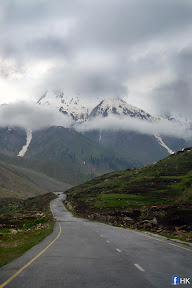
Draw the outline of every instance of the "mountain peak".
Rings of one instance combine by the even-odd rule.
[[[64,114],[68,115],[78,122],[82,122],[87,120],[89,114],[92,109],[93,108],[85,107],[77,95],[70,97],[69,96],[65,96],[64,92],[57,90],[48,91],[45,92],[45,93],[39,100],[37,103],[40,105],[50,105],[54,107]]]
[[[104,99],[93,109],[90,115],[91,118],[98,116],[104,117],[108,117],[110,115],[126,116],[138,118],[143,120],[147,120],[151,122],[153,122],[158,120],[161,119],[153,116],[141,109],[136,107],[129,104],[118,96],[116,96],[116,97]]]

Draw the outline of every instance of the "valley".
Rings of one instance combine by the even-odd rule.
[[[26,130],[21,127],[10,127],[0,128],[0,186],[0,226],[2,253],[8,248],[8,255],[14,241],[19,245],[20,237],[26,236],[26,242],[30,236],[34,241],[24,249],[22,253],[51,233],[53,226],[53,219],[48,207],[50,201],[56,197],[52,192],[58,191],[67,195],[64,204],[74,215],[93,221],[103,222],[113,226],[147,231],[190,242],[192,241],[192,220],[191,216],[192,204],[192,152],[191,148],[181,149],[191,142],[183,138],[169,135],[152,134],[125,128],[124,126],[115,128],[94,126],[90,129],[85,128],[97,121],[103,125],[104,121],[117,121],[117,124],[136,120],[139,124],[145,123],[149,125],[163,121],[161,117],[154,117],[139,108],[129,105],[118,97],[110,100],[103,100],[93,109],[89,109],[79,104],[79,99],[65,99],[63,94],[58,93],[50,96],[48,92],[36,103],[43,106],[49,105],[53,102],[59,115],[67,115],[74,120],[73,127],[52,126],[34,130]],[[14,253],[4,257],[1,266],[18,255],[17,248]],[[43,232],[42,237],[38,237],[38,232]]]

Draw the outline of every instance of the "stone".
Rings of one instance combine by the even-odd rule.
[[[17,230],[13,229],[11,229],[9,230],[10,234],[15,235],[18,233]]]
[[[151,222],[153,225],[157,225],[157,220],[155,216],[151,221]]]

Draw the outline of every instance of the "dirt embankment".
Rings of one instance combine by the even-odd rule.
[[[79,205],[75,207],[69,202],[66,199],[65,203],[71,211],[81,217],[88,219],[106,223],[111,225],[118,226],[126,228],[126,227],[154,232],[164,234],[168,234],[172,236],[175,236],[188,241],[192,241],[192,204],[178,205],[164,205],[150,206],[141,207],[136,209],[132,208],[128,209],[125,211],[109,211],[105,210],[99,211],[100,210],[90,211],[88,206],[85,205],[85,202],[79,203]]]
[[[0,214],[0,229],[8,228],[13,229],[19,229],[23,227],[27,221],[31,221],[32,222],[40,218],[46,219],[46,223],[52,220],[52,215],[49,209],[49,202],[57,197],[52,193],[46,193],[48,194],[41,195],[37,197],[28,198],[27,200],[9,199],[0,199],[0,212],[4,212]]]

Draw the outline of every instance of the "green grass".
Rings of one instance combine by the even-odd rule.
[[[46,222],[48,221],[44,218],[40,217],[39,218],[34,220],[35,221],[28,221],[23,225],[22,230],[24,230],[32,227],[38,225],[36,224],[41,224]]]
[[[94,179],[81,185],[71,189],[68,192],[68,200],[72,202],[78,207],[78,202],[84,202],[88,205],[90,209],[94,210],[94,208],[109,208],[114,209],[118,208],[148,206],[152,205],[169,204],[178,203],[180,199],[182,204],[187,203],[191,200],[192,180],[192,151],[189,152],[185,151],[184,152],[175,154],[160,161],[155,164],[140,168],[110,173]]]
[[[48,227],[46,229],[38,230],[34,229],[27,231],[23,231],[19,232],[15,235],[8,233],[8,229],[0,229],[0,233],[3,233],[3,236],[0,236],[0,266],[2,266],[8,263],[14,259],[22,255],[23,254],[32,247],[40,242],[46,237],[52,233],[53,231],[54,222],[53,221],[48,223]]]
[[[33,246],[40,242],[46,237],[52,233],[54,224],[53,218],[52,214],[50,210],[50,202],[57,197],[52,193],[47,193],[47,194],[27,199],[26,200],[10,199],[3,200],[2,204],[7,208],[6,213],[0,213],[0,222],[2,229],[0,229],[0,266],[4,265],[14,259],[20,256]],[[15,234],[11,233],[11,229],[16,230]]]

